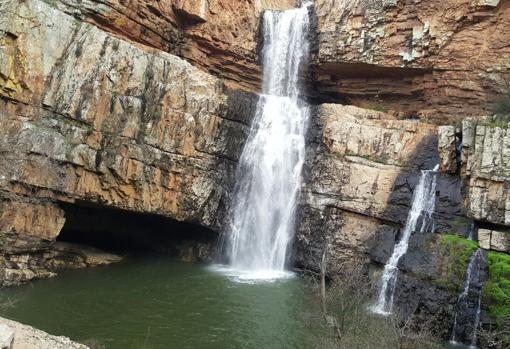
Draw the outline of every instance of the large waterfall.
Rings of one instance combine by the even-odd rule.
[[[414,193],[412,206],[407,218],[406,225],[401,238],[394,248],[393,254],[386,263],[382,278],[382,284],[378,298],[377,303],[370,307],[370,310],[376,313],[384,315],[390,314],[392,310],[395,287],[398,276],[398,263],[401,258],[407,251],[411,234],[415,231],[425,232],[432,219],[432,214],[435,208],[436,194],[436,178],[438,166],[433,170],[426,170],[422,171],[420,179]]]
[[[477,249],[471,257],[466,273],[466,277],[463,289],[458,298],[455,310],[454,324],[452,329],[451,342],[456,343],[460,341],[475,347],[477,339],[476,332],[479,326],[481,309],[481,305],[483,281],[483,271],[485,264],[485,256],[482,249]]]
[[[308,34],[309,20],[308,3],[299,8],[281,12],[265,11],[263,19],[263,89],[249,136],[239,161],[234,200],[230,212],[231,222],[227,236],[227,251],[231,269],[240,273],[241,277],[249,279],[273,279],[285,275],[285,268],[289,247],[293,238],[295,209],[301,184],[301,173],[305,155],[305,137],[309,115],[308,105],[300,99],[300,75],[301,69],[307,61],[309,51]]]

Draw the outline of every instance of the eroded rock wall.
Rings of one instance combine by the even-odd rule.
[[[353,268],[371,276],[375,290],[380,283],[381,273],[403,231],[412,202],[413,193],[423,169],[433,169],[439,161],[437,127],[417,120],[400,120],[388,114],[351,106],[324,104],[317,109],[317,123],[311,131],[310,150],[306,165],[306,185],[301,204],[295,256],[298,265],[304,268],[318,271],[324,251],[326,251],[328,274],[333,277]],[[449,266],[458,264],[457,257],[444,247],[442,234],[448,232],[467,236],[469,223],[465,216],[461,191],[461,180],[451,175],[446,174],[437,177],[436,209],[433,215],[434,226],[427,232],[413,231],[408,252],[401,260],[398,267],[400,271],[395,296],[395,311],[405,319],[412,317],[412,325],[422,329],[423,322],[435,334],[447,338],[450,329],[438,324],[453,320],[454,305],[463,282],[464,269],[454,273]]]
[[[319,23],[319,51],[317,59],[317,87],[323,99],[338,100],[373,109],[392,111],[395,115],[420,117],[439,124],[446,124],[470,115],[476,117],[486,114],[500,95],[506,91],[510,77],[510,36],[510,3],[504,0],[496,1],[463,0],[447,1],[381,0],[367,1],[363,0],[349,1],[317,0],[315,4]]]
[[[296,0],[245,0],[241,1],[219,0],[171,0],[155,1],[137,0],[126,2],[116,0],[94,1],[63,0],[47,2],[81,21],[92,24],[114,36],[179,56],[204,70],[222,78],[230,87],[253,91],[257,91],[261,81],[260,69],[257,63],[257,36],[260,14],[267,9],[288,9],[296,4]]]
[[[445,170],[455,171],[463,181],[463,189],[466,214],[482,228],[479,232],[480,245],[484,248],[510,253],[510,235],[508,231],[510,226],[510,135],[507,125],[491,123],[491,118],[485,118],[484,120],[478,121],[471,119],[464,119],[460,127],[446,126],[439,129],[439,136],[444,139],[439,148]]]
[[[2,213],[1,232],[3,252],[21,254],[48,247],[58,234],[65,220],[64,213],[58,206],[58,202],[72,203],[76,200],[133,211],[157,214],[217,229],[224,199],[232,183],[236,162],[246,137],[256,99],[254,95],[229,89],[220,80],[174,55],[120,39],[94,25],[82,22],[43,1],[31,0],[22,2],[12,1],[4,4],[1,23],[0,85],[0,188]]]

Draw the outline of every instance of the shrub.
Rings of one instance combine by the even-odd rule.
[[[489,313],[495,320],[498,327],[501,327],[506,321],[510,320],[510,255],[503,253],[492,251],[488,253],[489,275],[489,279],[484,288],[485,295],[489,305]]]

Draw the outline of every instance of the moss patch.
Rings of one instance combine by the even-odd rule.
[[[510,321],[510,255],[503,253],[492,251],[488,253],[489,275],[489,279],[486,283],[484,289],[485,298],[489,304],[489,312],[496,322],[498,327],[504,326],[505,320]]]
[[[456,293],[463,284],[465,278],[465,274],[469,263],[470,258],[478,248],[478,243],[474,241],[466,239],[454,234],[442,234],[439,243],[446,261],[445,271],[447,276],[447,280],[436,280],[440,283],[443,282],[449,284],[449,288],[452,292]],[[454,289],[452,282],[457,286]]]

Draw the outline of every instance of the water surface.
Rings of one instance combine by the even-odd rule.
[[[41,280],[27,286],[2,291],[2,297],[15,299],[15,306],[3,310],[1,315],[36,327],[56,335],[64,335],[81,342],[93,339],[108,348],[312,348],[312,331],[306,323],[306,314],[311,307],[311,293],[305,282],[298,277],[267,283],[239,283],[202,265],[189,264],[161,256],[153,257],[133,257],[120,264],[107,267],[66,272],[53,279]]]

